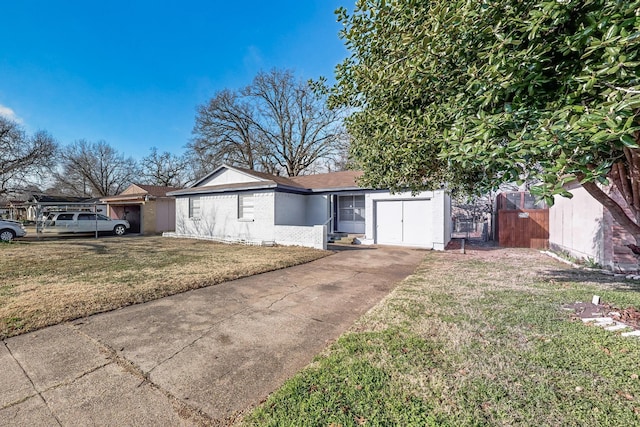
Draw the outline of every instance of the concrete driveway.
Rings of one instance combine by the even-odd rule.
[[[419,250],[385,247],[347,247],[328,257],[303,265],[237,280],[86,318],[5,340],[0,346],[0,425],[53,425],[74,426],[103,425],[227,425],[262,401],[288,378],[312,361],[313,357],[350,327],[354,321],[383,298],[401,280],[413,272],[425,253]]]

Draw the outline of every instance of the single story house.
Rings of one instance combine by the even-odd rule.
[[[124,219],[130,222],[131,227],[129,232],[147,235],[159,234],[168,231],[173,231],[175,226],[175,198],[166,194],[179,189],[173,187],[136,184],[132,184],[118,195],[100,198],[107,206],[107,215],[115,219]]]
[[[168,236],[202,238],[231,242],[244,242],[250,244],[276,244],[326,248],[328,234],[345,233],[356,236],[361,244],[398,245],[443,250],[450,239],[450,199],[444,190],[425,191],[418,194],[404,193],[392,194],[387,190],[362,189],[356,181],[362,172],[348,171],[293,177],[282,177],[226,165],[222,165],[189,188],[167,193],[176,198],[176,217],[175,232],[163,234]]]
[[[635,244],[635,240],[631,234],[625,231],[613,218],[608,210],[596,200],[578,183],[574,182],[565,187],[574,196],[570,199],[556,195],[554,204],[549,210],[549,246],[551,250],[564,252],[578,259],[588,260],[614,271],[635,271],[639,269],[638,260],[627,244]],[[606,192],[623,207],[625,203],[615,188],[605,187]]]

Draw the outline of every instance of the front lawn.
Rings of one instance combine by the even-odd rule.
[[[587,301],[595,294],[617,307],[640,307],[640,284],[598,274],[576,271],[533,250],[499,249],[484,251],[429,253],[415,274],[404,281],[385,299],[307,368],[290,380],[243,421],[245,425],[268,426],[411,426],[548,425],[553,426],[640,425],[640,338],[631,338],[574,320],[563,304]]]
[[[221,244],[207,241],[153,237],[100,238],[76,238],[36,241],[16,241],[9,244],[0,244],[0,338],[16,335],[65,321],[206,286],[214,285],[226,281],[307,262],[325,256],[329,252],[297,247],[265,247]]]

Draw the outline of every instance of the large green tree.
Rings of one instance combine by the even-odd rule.
[[[340,34],[351,54],[336,70],[337,82],[330,101],[335,105],[354,107],[355,111],[346,124],[352,136],[352,158],[365,172],[364,181],[370,185],[416,190],[446,184],[452,188],[475,192],[494,188],[502,182],[532,180],[539,183],[531,189],[551,203],[555,194],[569,195],[562,185],[577,179],[586,190],[610,210],[617,221],[639,239],[640,197],[640,1],[603,0],[432,0],[359,0],[351,12],[341,8],[337,13],[344,27]],[[614,184],[626,202],[629,214],[597,184]]]

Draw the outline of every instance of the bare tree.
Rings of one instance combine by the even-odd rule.
[[[325,95],[313,89],[308,83],[297,80],[291,71],[274,70],[267,72],[259,72],[250,85],[238,92],[227,90],[219,92],[205,105],[199,106],[193,133],[195,137],[189,147],[192,156],[208,166],[222,162],[271,173],[284,173],[290,176],[297,176],[320,162],[327,163],[340,156],[346,143],[341,111],[327,109]]]
[[[46,132],[42,131],[37,132],[31,136],[27,135],[17,123],[0,115],[0,196],[20,191],[37,180],[42,181],[42,173],[52,168],[55,163],[57,150],[57,145],[53,138]]]
[[[211,164],[225,163],[245,167],[253,170],[260,168],[259,158],[261,150],[256,136],[255,115],[255,109],[243,96],[234,91],[226,89],[219,92],[206,104],[199,107],[193,132],[196,136],[188,146],[192,151],[192,157],[200,161],[200,163]]]
[[[164,152],[159,154],[156,147],[152,147],[150,154],[141,160],[142,176],[145,184],[178,187],[184,187],[189,181],[188,173],[189,165],[187,158],[183,156],[177,156],[168,152]]]
[[[139,168],[135,160],[131,157],[125,158],[124,154],[119,153],[104,141],[92,142],[84,140],[79,140],[64,149],[62,155],[62,171],[56,175],[57,186],[65,189],[64,193],[69,195],[103,197],[118,194],[134,181],[140,174]]]

